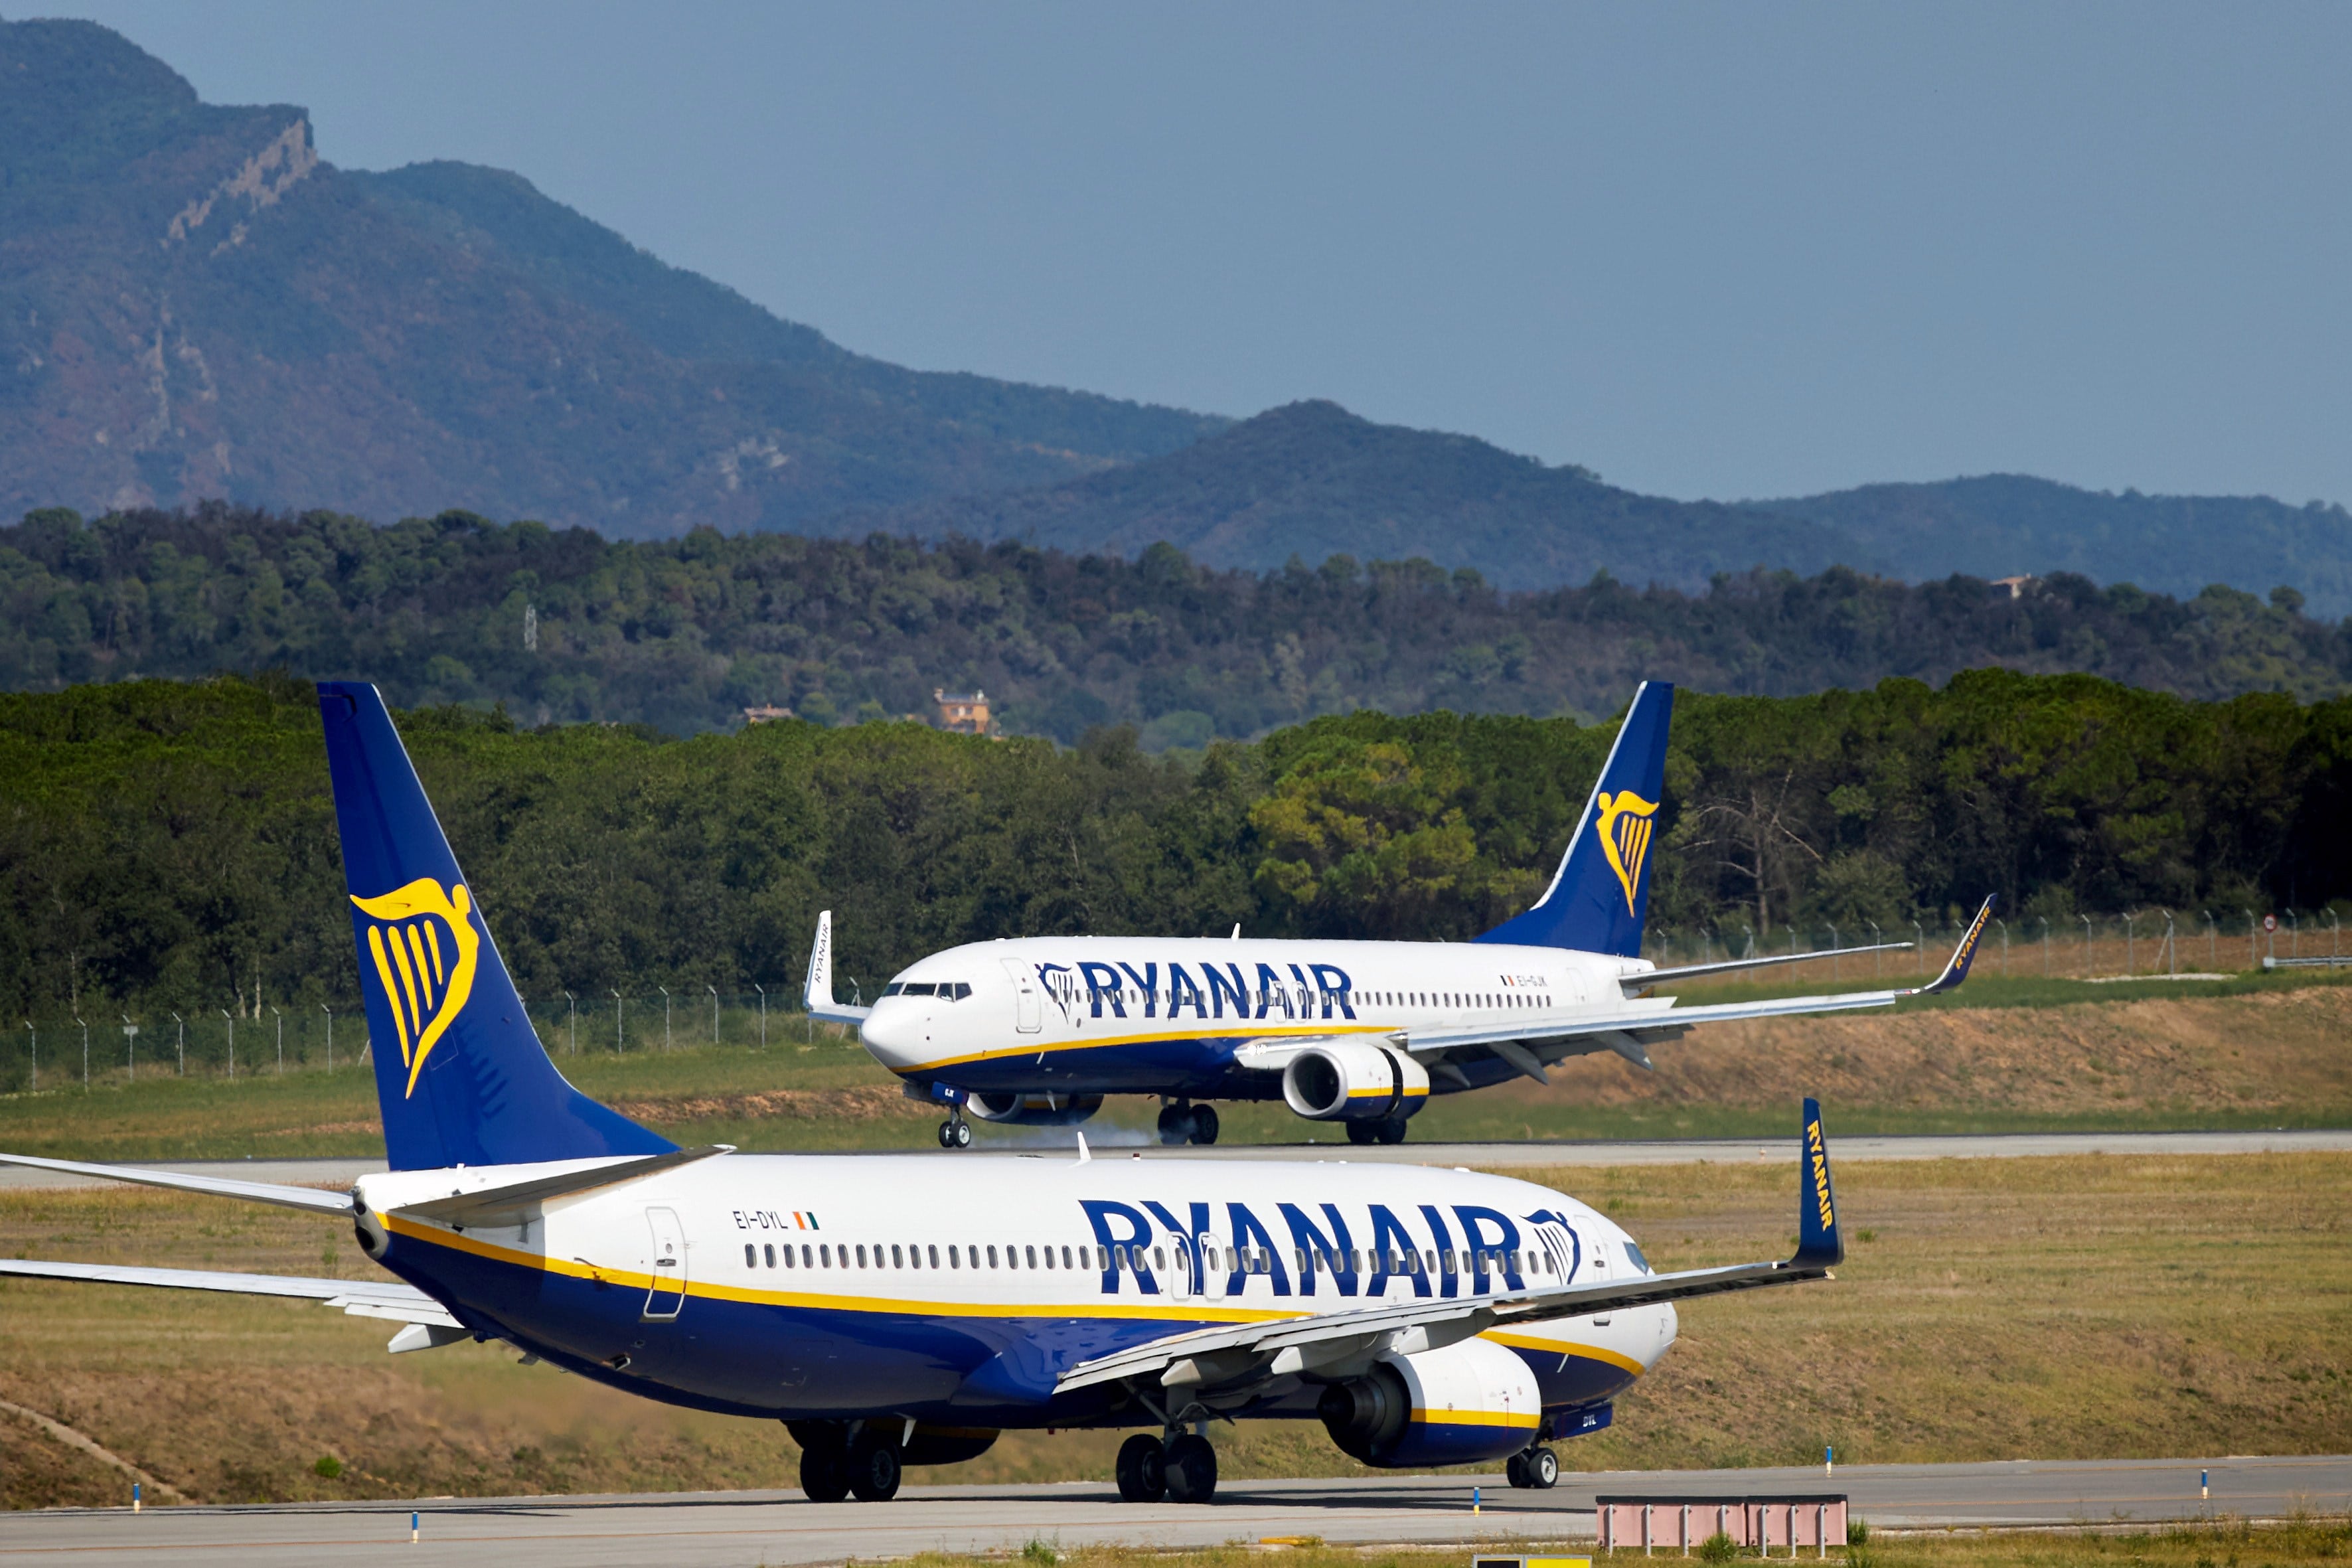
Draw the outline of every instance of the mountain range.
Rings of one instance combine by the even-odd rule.
[[[1834,564],[1908,581],[2071,572],[2186,596],[2210,583],[2288,590],[2317,615],[2352,614],[2352,519],[2340,505],[2095,492],[2020,475],[1880,485],[1788,500],[1689,501],[1643,495],[1469,437],[1374,424],[1328,402],[1305,402],[1241,420],[965,374],[913,372],[863,356],[646,251],[503,171],[444,161],[371,174],[322,161],[301,108],[209,106],[168,66],[93,23],[0,22],[0,517],[55,505],[96,512],[204,501],[396,519],[450,510],[592,527],[609,539],[671,538],[695,528],[1004,540],[1127,556],[1166,540],[1202,565],[1264,570],[1339,555],[1473,568],[1499,587],[1540,589],[1608,574],[1687,590],[1759,566],[1811,574]]]

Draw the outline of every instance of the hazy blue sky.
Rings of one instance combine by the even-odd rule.
[[[1248,5],[300,4],[113,0],[74,7],[160,54],[213,101],[306,104],[328,160],[366,169],[443,157],[507,167],[655,252],[877,356],[1234,413],[1326,395],[1377,419],[1468,432],[1641,489],[1685,497],[1787,495],[1871,480],[2021,470],[2104,488],[2352,499],[2351,7],[2340,5]]]

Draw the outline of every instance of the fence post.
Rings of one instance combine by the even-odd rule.
[[[226,1009],[219,1009],[226,1023],[227,1059],[227,1075],[233,1081],[235,1075],[234,1036],[234,1016]]]
[[[89,1086],[88,1025],[77,1015],[73,1019],[80,1028],[82,1043],[82,1079],[86,1092]]]
[[[175,1044],[179,1076],[184,1076],[184,1020],[174,1011],[172,1016],[175,1023]]]
[[[30,1051],[30,1092],[37,1092],[37,1032],[29,1017],[25,1023],[31,1039]]]
[[[615,1026],[616,1055],[624,1052],[624,1031],[623,1017],[624,1006],[621,994],[616,989],[609,992],[615,1002]]]
[[[767,1033],[764,988],[756,984],[754,987],[759,996],[759,1037],[760,1048],[765,1050]]]
[[[2085,928],[2084,949],[2084,977],[2089,979],[2095,967],[2093,954],[2093,932],[2091,918],[2084,915],[2080,917]]]
[[[673,1043],[671,1023],[672,1013],[671,1003],[671,994],[666,986],[657,986],[665,1000],[665,1052],[670,1050]]]

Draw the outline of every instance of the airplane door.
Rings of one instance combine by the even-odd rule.
[[[1014,987],[1016,1005],[1016,1027],[1018,1032],[1028,1034],[1039,1033],[1042,1027],[1042,1007],[1036,978],[1027,966],[1018,960],[1006,959],[1002,961],[1004,968]]]
[[[652,1237],[651,1286],[641,1316],[647,1321],[673,1321],[679,1313],[687,1284],[686,1251],[680,1224],[674,1210],[665,1207],[648,1207],[646,1212]]]
[[[1594,1283],[1606,1284],[1611,1276],[1608,1243],[1596,1239],[1591,1246],[1590,1263]],[[1611,1316],[1603,1314],[1592,1317],[1591,1321],[1595,1326],[1607,1326],[1611,1321]]]
[[[1225,1296],[1226,1272],[1221,1265],[1223,1261],[1213,1238],[1206,1233],[1195,1238],[1198,1253],[1202,1264],[1203,1298],[1211,1300],[1222,1299]]]

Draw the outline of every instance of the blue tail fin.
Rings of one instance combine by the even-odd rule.
[[[1645,917],[1653,834],[1660,804],[1674,691],[1672,684],[1645,681],[1638,690],[1550,888],[1532,908],[1475,940],[1482,942],[1564,948],[1633,958],[1640,953]]]
[[[367,683],[320,683],[320,697],[389,1162],[394,1171],[667,1152],[676,1145],[581,1094],[562,1078],[540,1044],[378,692]]]

